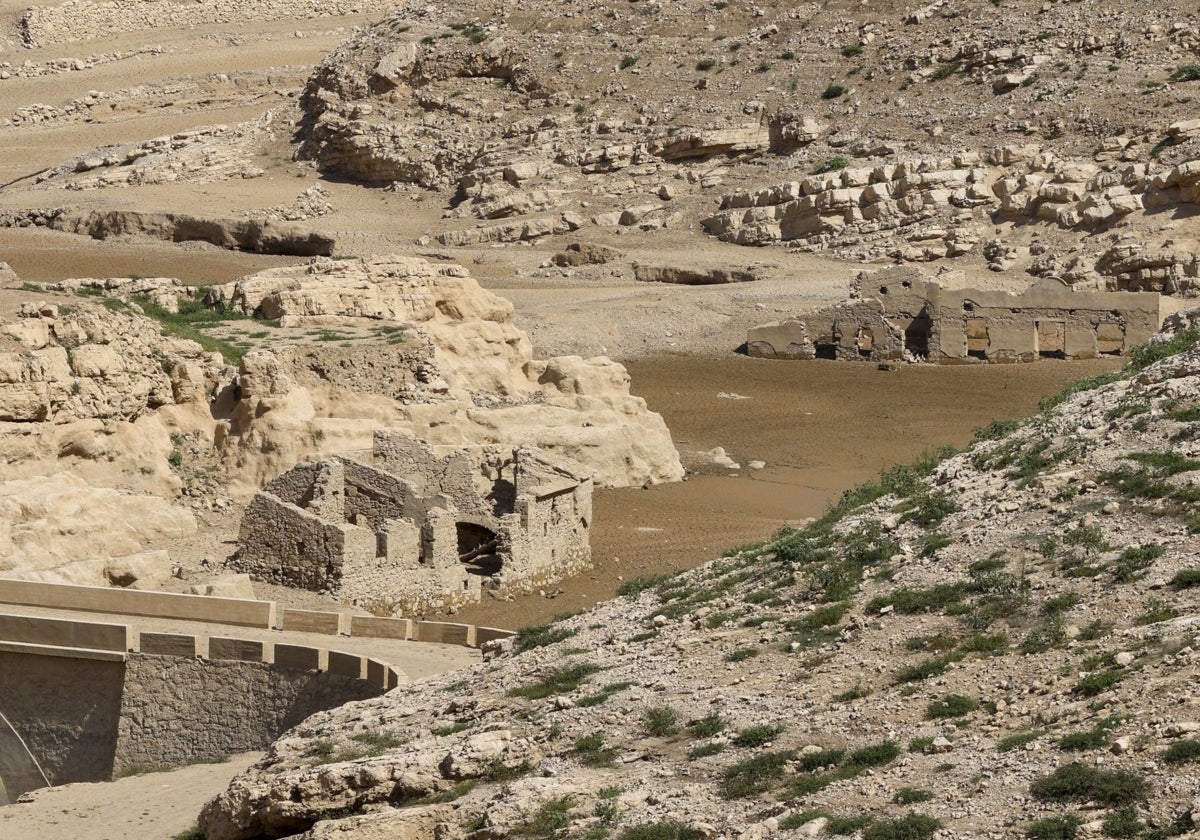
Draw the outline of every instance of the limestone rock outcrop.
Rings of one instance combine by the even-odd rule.
[[[211,300],[289,325],[376,324],[397,332],[397,342],[344,354],[370,360],[370,383],[356,381],[355,361],[339,356],[339,349],[290,348],[249,352],[241,363],[238,404],[226,429],[218,432],[218,444],[250,483],[260,485],[306,455],[370,448],[371,432],[383,424],[404,427],[432,445],[490,444],[533,445],[574,459],[594,472],[598,486],[623,486],[679,480],[683,472],[663,420],[630,392],[626,369],[608,359],[571,357],[537,361],[527,336],[514,325],[511,303],[479,287],[464,268],[395,255],[349,260],[317,260],[306,266],[272,269],[210,291]],[[358,388],[376,393],[378,400],[347,399]],[[318,354],[324,362],[307,361]]]

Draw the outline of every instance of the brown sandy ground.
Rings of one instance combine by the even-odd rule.
[[[78,783],[34,792],[32,801],[0,808],[0,836],[7,840],[167,840],[195,825],[195,816],[206,801],[224,789],[231,778],[259,758],[262,753],[247,753],[232,757],[224,763],[192,765],[168,772],[130,776],[110,783]]]
[[[622,580],[695,566],[736,545],[768,536],[785,523],[820,514],[837,495],[896,463],[911,461],[933,447],[967,444],[974,429],[998,418],[1022,418],[1036,413],[1038,400],[1068,383],[1120,366],[1116,360],[1042,362],[1028,365],[941,367],[910,366],[886,373],[871,366],[831,362],[772,362],[731,355],[723,358],[661,357],[628,363],[634,390],[663,414],[687,466],[700,472],[679,484],[597,492],[592,544],[596,568],[562,583],[555,598],[533,595],[502,603],[491,599],[459,611],[459,621],[510,627],[541,623],[560,613],[576,611],[612,597]],[[731,474],[696,455],[721,445],[744,469]],[[745,469],[750,459],[767,462],[762,471]],[[721,398],[719,393],[736,394],[748,399]]]

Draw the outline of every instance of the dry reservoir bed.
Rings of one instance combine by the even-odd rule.
[[[824,361],[796,362],[766,361],[731,355],[715,358],[668,356],[626,362],[633,381],[632,390],[663,415],[687,466],[698,471],[684,482],[647,488],[597,491],[592,544],[595,569],[564,582],[557,597],[526,596],[509,603],[489,601],[463,609],[458,620],[511,628],[545,621],[557,614],[576,610],[613,596],[622,579],[697,565],[738,544],[764,538],[788,522],[820,514],[841,492],[877,475],[883,468],[915,459],[925,451],[946,444],[965,446],[974,429],[996,419],[1021,418],[1035,414],[1039,400],[1070,382],[1120,367],[1121,360],[1051,361],[1017,365],[908,366],[881,372],[872,365]],[[743,469],[735,472],[715,466],[700,454],[720,445]],[[753,459],[767,462],[761,471],[746,468]]]

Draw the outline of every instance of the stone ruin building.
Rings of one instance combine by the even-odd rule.
[[[249,503],[241,524],[233,567],[272,583],[330,594],[378,613],[422,614],[480,600],[483,587],[524,592],[590,565],[589,529],[592,516],[592,478],[580,465],[531,447],[514,448],[494,445],[434,448],[405,433],[377,431],[369,458],[361,460],[342,456],[297,466],[274,480]]]
[[[905,359],[923,359],[932,363],[1001,362],[1027,362],[1042,358],[1088,359],[1104,355],[1123,355],[1158,331],[1164,318],[1184,304],[1151,292],[1094,291],[1076,290],[1056,278],[1041,280],[1020,293],[962,288],[947,288],[907,267],[859,277],[850,299],[795,319],[758,326],[748,331],[746,351],[752,357],[786,359],[832,359],[882,362]]]

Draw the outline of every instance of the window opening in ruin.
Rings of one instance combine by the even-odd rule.
[[[986,360],[990,342],[986,320],[981,318],[967,318],[965,324],[965,333],[967,348],[967,355],[972,358]],[[969,305],[964,302],[964,309]]]
[[[969,301],[964,301],[962,304],[962,308],[964,312],[974,312],[975,306],[973,302]]]
[[[515,484],[502,476],[493,483],[491,490],[486,497],[491,504],[494,514],[500,515],[507,511],[511,511],[515,506],[517,492]]]
[[[1039,319],[1036,323],[1036,345],[1039,357],[1066,359],[1065,344],[1065,321],[1050,320],[1044,321]]]
[[[1125,328],[1123,324],[1112,322],[1102,322],[1096,325],[1096,345],[1098,353],[1104,355],[1121,355],[1125,348]]]
[[[485,526],[469,522],[457,522],[456,526],[458,542],[459,562],[466,564],[468,573],[484,576],[494,575],[500,571],[503,561],[498,551],[500,543],[495,532]]]
[[[820,359],[829,359],[833,360],[837,359],[837,345],[835,339],[829,335],[821,336],[814,340],[814,346],[815,358]]]
[[[873,349],[874,339],[872,331],[867,328],[860,328],[857,333],[856,344],[857,350],[860,356],[867,357],[871,356]]]
[[[922,315],[911,320],[905,330],[905,349],[916,356],[927,357],[929,352],[929,344],[932,327],[932,322],[927,316]]]

